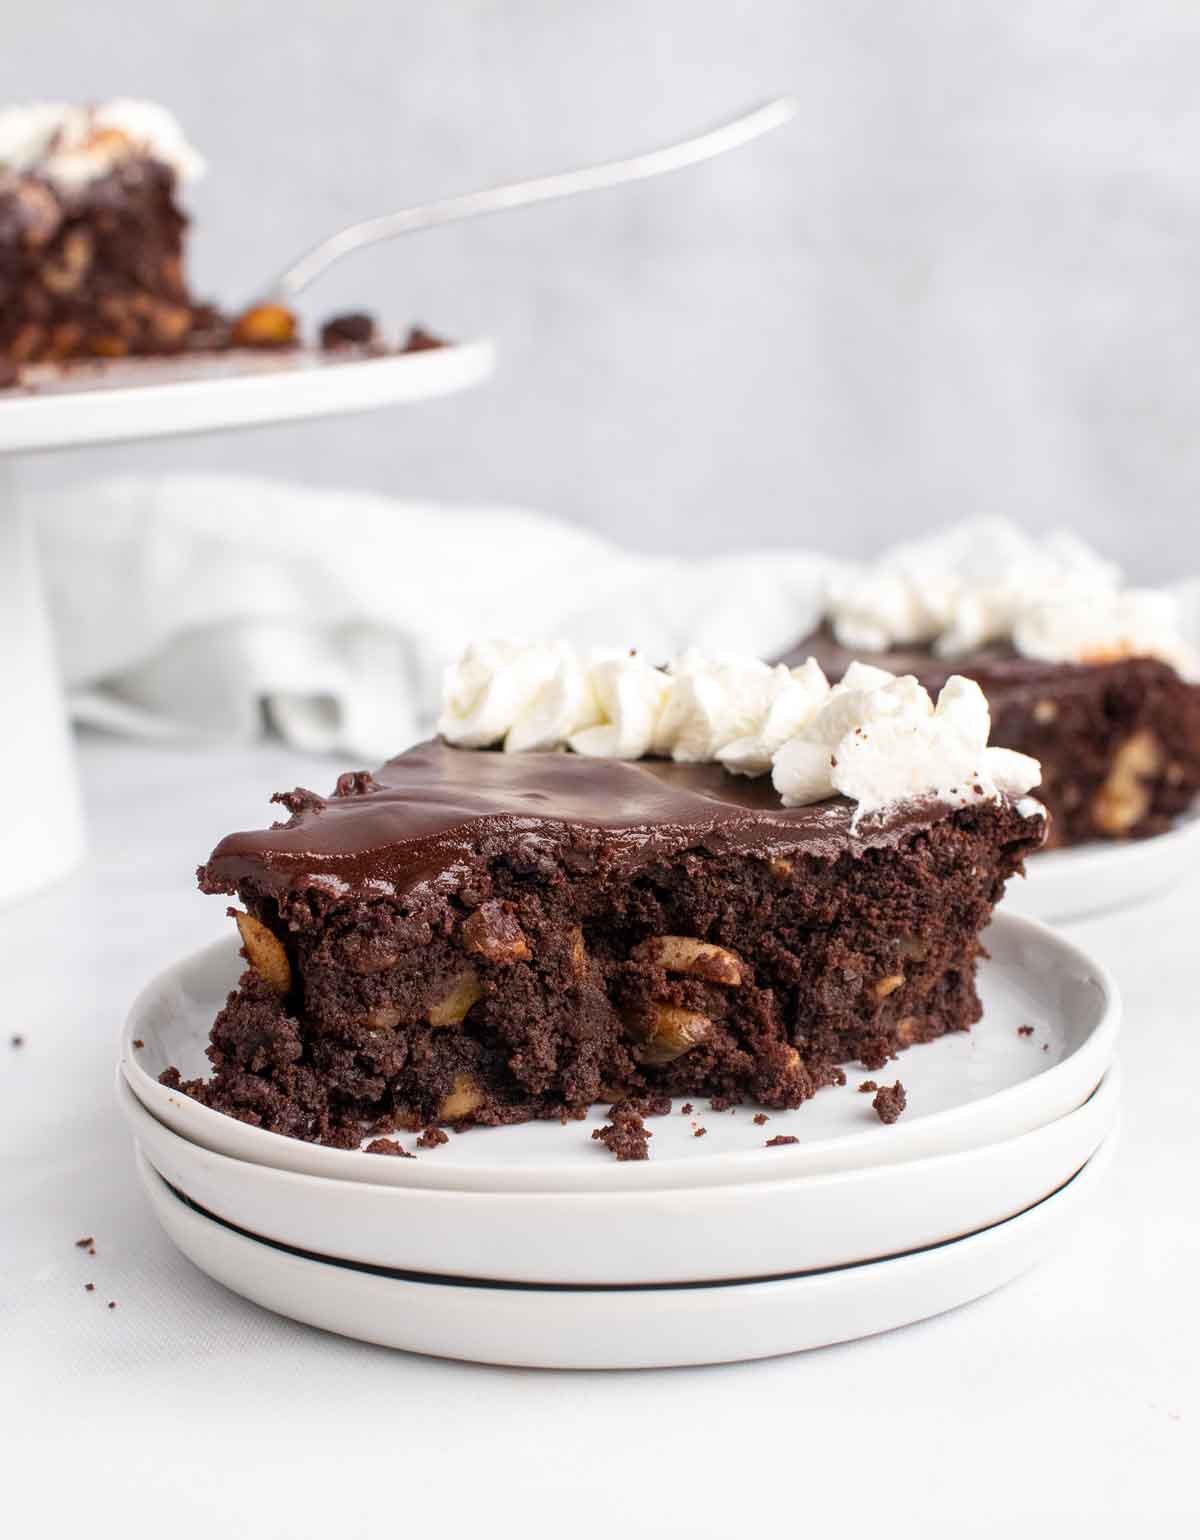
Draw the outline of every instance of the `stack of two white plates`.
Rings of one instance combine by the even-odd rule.
[[[1121,1007],[1104,968],[1040,924],[1001,913],[984,937],[991,955],[979,969],[984,1018],[972,1031],[911,1049],[871,1079],[904,1082],[908,1107],[897,1123],[883,1126],[859,1086],[869,1072],[850,1064],[845,1085],[759,1124],[754,1106],[717,1113],[704,1101],[653,1120],[650,1159],[618,1164],[589,1134],[604,1119],[466,1132],[412,1160],[326,1148],[274,1135],[211,1111],[157,1082],[167,1064],[202,1074],[208,1030],[241,966],[233,943],[223,942],[181,963],[146,988],[123,1034],[119,1095],[138,1142],[140,1171],[155,1212],[174,1243],[201,1269],[248,1299],[300,1321],[362,1339],[424,1353],[518,1366],[612,1368],[694,1364],[768,1356],[871,1334],[945,1311],[1006,1283],[1054,1248],[1093,1192],[1110,1150],[1119,1097],[1113,1052]],[[781,1133],[797,1142],[767,1147]]]

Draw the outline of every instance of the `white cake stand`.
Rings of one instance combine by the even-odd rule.
[[[494,367],[494,350],[489,342],[479,341],[418,352],[352,360],[306,352],[283,355],[237,353],[182,360],[109,363],[34,376],[35,390],[0,394],[0,707],[5,725],[0,740],[0,902],[13,900],[61,877],[79,861],[84,849],[83,821],[63,687],[53,653],[46,603],[37,563],[32,518],[18,498],[13,459],[18,455],[245,427],[362,411],[450,394],[482,382]]]

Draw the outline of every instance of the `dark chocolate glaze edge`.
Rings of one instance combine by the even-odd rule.
[[[326,799],[307,792],[291,796],[292,817],[270,829],[231,834],[219,843],[199,877],[208,892],[233,893],[245,882],[266,896],[315,889],[335,898],[406,897],[428,886],[451,885],[471,863],[508,854],[603,863],[618,871],[694,850],[705,854],[804,855],[827,860],[891,847],[952,813],[951,806],[931,798],[852,825],[856,804],[840,797],[806,807],[784,808],[769,779],[733,776],[718,765],[678,765],[666,760],[601,760],[554,752],[515,754],[461,750],[435,739],[392,759],[372,776],[341,777],[338,792]]]

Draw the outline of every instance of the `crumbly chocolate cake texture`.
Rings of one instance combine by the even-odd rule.
[[[919,802],[853,825],[854,805],[841,797],[806,807],[784,807],[768,782],[733,776],[717,765],[592,759],[555,752],[499,753],[455,749],[438,739],[406,752],[375,773],[344,774],[329,798],[301,789],[276,797],[291,816],[269,829],[226,837],[198,873],[205,893],[238,895],[244,909],[234,910],[249,966],[214,1023],[208,1052],[213,1076],[184,1083],[173,1069],[163,1079],[213,1108],[279,1133],[351,1148],[373,1132],[583,1116],[593,1103],[615,1101],[605,1142],[632,1150],[644,1116],[669,1111],[671,1096],[710,1096],[715,1110],[750,1101],[768,1108],[796,1108],[823,1086],[844,1082],[841,1061],[884,1062],[899,1049],[969,1027],[981,1013],[974,982],[979,933],[1005,883],[1045,834],[1039,807],[1002,798],[954,808]]]
[[[107,171],[76,186],[58,184],[37,172],[0,172],[0,355],[14,384],[16,368],[25,363],[182,352],[213,326],[214,312],[191,299],[185,278],[183,244],[187,220],[176,201],[176,172],[153,156],[131,150]]]
[[[987,698],[992,718],[991,742],[1040,760],[1043,780],[1034,793],[1052,815],[1047,848],[1101,839],[1139,839],[1164,832],[1200,795],[1200,685],[1187,681],[1167,663],[1154,658],[1124,657],[1089,663],[1048,662],[1019,655],[1011,646],[998,644],[950,659],[916,647],[871,654],[841,646],[827,625],[800,642],[783,661],[795,666],[814,656],[832,682],[838,680],[856,658],[900,675],[912,673],[932,695],[955,673],[977,681]]]
[[[370,314],[363,312],[350,312],[336,315],[328,319],[322,326],[319,334],[321,348],[328,350],[346,347],[366,347],[378,341],[378,334],[375,320]]]
[[[385,1137],[379,1137],[369,1142],[365,1147],[365,1153],[405,1158],[415,1158],[401,1146],[397,1140]]]
[[[896,1122],[906,1108],[907,1100],[905,1088],[901,1082],[897,1081],[891,1086],[880,1087],[873,1099],[872,1106],[881,1122],[888,1125]]]
[[[618,1161],[645,1160],[649,1154],[648,1140],[653,1137],[652,1131],[646,1129],[642,1115],[630,1103],[622,1103],[612,1109],[611,1115],[613,1122],[593,1130],[592,1139],[601,1142]]]

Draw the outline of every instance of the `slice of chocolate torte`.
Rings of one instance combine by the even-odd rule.
[[[677,1093],[791,1108],[843,1075],[838,1065],[853,1059],[878,1069],[898,1050],[971,1026],[981,1013],[974,980],[980,933],[1008,879],[1045,836],[1044,809],[1024,793],[1039,778],[1036,764],[987,745],[987,711],[977,687],[952,680],[935,708],[914,682],[863,669],[831,691],[813,664],[794,671],[747,660],[686,660],[660,671],[627,654],[587,660],[563,648],[475,648],[452,675],[440,738],[405,752],[376,771],[344,774],[329,798],[302,789],[276,797],[290,816],[270,829],[226,837],[199,872],[205,892],[238,896],[235,914],[249,966],[212,1028],[213,1078],[181,1087],[211,1107],[283,1134],[350,1147],[385,1129],[581,1116],[598,1101],[645,1105]]]
[[[199,174],[203,165],[169,112],[154,103],[119,99],[97,107],[37,103],[0,110],[0,359],[12,370],[26,363],[181,352],[196,334],[215,325],[212,311],[193,302],[185,278],[183,242],[187,219],[177,203],[178,184]]]
[[[884,554],[877,564],[843,573],[830,587],[823,622],[783,659],[794,664],[813,655],[832,681],[858,659],[895,673],[913,675],[933,695],[955,674],[979,683],[990,706],[993,741],[1039,759],[1044,777],[1036,793],[1052,814],[1050,844],[1064,846],[1106,839],[1139,839],[1165,832],[1200,794],[1200,660],[1177,597],[1166,591],[1125,587],[1118,571],[1071,535],[1032,536],[1001,520],[981,520]]]

